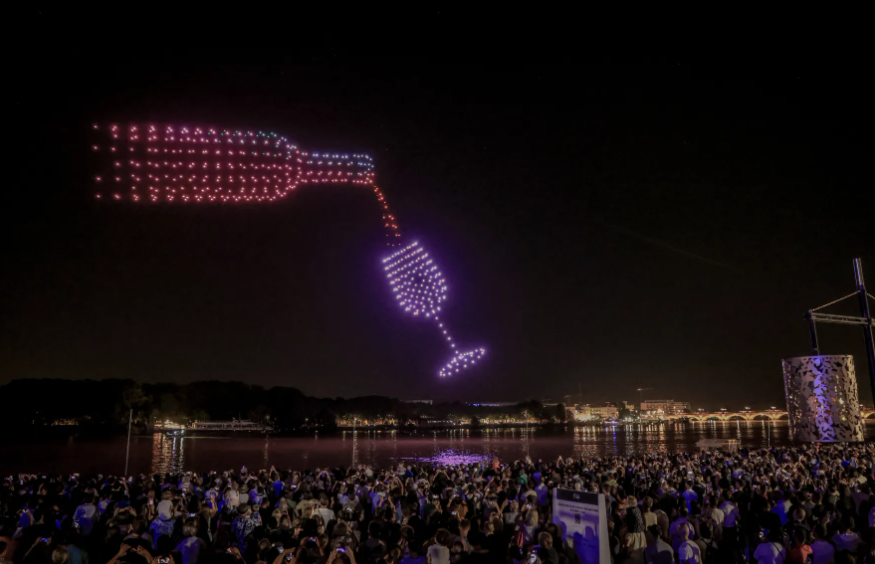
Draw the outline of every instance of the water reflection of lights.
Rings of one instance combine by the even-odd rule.
[[[593,457],[639,455],[661,452],[696,451],[698,439],[740,439],[740,446],[757,448],[790,444],[787,421],[711,421],[683,422],[668,424],[622,424],[615,426],[569,426],[564,433],[538,427],[522,428],[454,429],[445,431],[425,430],[409,434],[403,431],[366,429],[344,430],[334,436],[320,434],[319,439],[274,437],[267,439],[200,437],[173,438],[160,433],[134,441],[131,456],[133,472],[171,472],[185,470],[205,471],[233,466],[295,468],[367,464],[382,467],[401,461],[418,460],[447,464],[490,461],[494,456],[505,462],[521,459],[528,455],[533,459],[554,460],[558,457]],[[875,423],[869,436],[875,437]]]
[[[773,421],[766,419],[747,421],[736,419],[725,421],[711,419],[706,421],[688,423],[690,429],[697,430],[701,429],[707,438],[730,438],[739,440],[743,446],[771,448],[772,442],[782,444],[788,440],[788,428],[786,420]]]
[[[170,437],[162,433],[156,433],[153,435],[152,456],[152,473],[180,472],[182,470],[184,462],[184,451],[185,439],[181,437]]]
[[[349,436],[351,440],[351,466],[356,466],[359,464],[358,459],[358,433],[357,429],[352,431],[342,431],[342,440],[345,442]]]
[[[402,460],[414,460],[418,462],[429,462],[440,465],[449,466],[464,464],[483,463],[491,460],[497,455],[490,453],[476,452],[466,451],[461,449],[450,448],[436,451],[432,456],[420,457],[403,457]]]

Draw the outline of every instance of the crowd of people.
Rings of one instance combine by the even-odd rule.
[[[875,564],[875,497],[872,492],[875,452],[872,443],[764,449],[734,452],[660,453],[638,456],[605,458],[499,461],[455,465],[403,464],[381,470],[365,466],[325,469],[192,472],[125,477],[97,475],[18,475],[5,478],[0,493],[0,564],[582,564],[579,539],[565,537],[563,526],[552,521],[552,492],[556,488],[603,494],[607,520],[607,556],[614,564],[733,564],[745,562],[764,564]]]

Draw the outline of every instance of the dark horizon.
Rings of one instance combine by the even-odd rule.
[[[23,137],[12,159],[16,170],[2,212],[5,245],[0,286],[0,385],[19,378],[131,378],[144,382],[222,380],[291,387],[316,397],[379,395],[409,399],[511,401],[565,396],[583,388],[595,402],[638,399],[637,387],[653,388],[643,395],[685,401],[710,410],[761,403],[784,406],[780,359],[811,354],[803,313],[854,291],[852,259],[861,256],[872,294],[875,287],[874,190],[871,186],[872,111],[865,79],[844,69],[798,66],[739,74],[700,64],[629,67],[460,67],[401,60],[334,60],[204,52],[98,60],[77,53],[15,64],[15,115]],[[368,153],[375,159],[378,180],[405,234],[426,244],[450,284],[445,316],[462,348],[484,345],[489,351],[482,365],[454,379],[439,380],[435,370],[448,356],[433,326],[402,315],[382,275],[380,261],[385,254],[379,210],[370,194],[347,187],[305,187],[282,203],[265,206],[206,205],[178,206],[121,204],[94,201],[87,141],[91,123],[112,121],[202,124],[261,129],[284,134],[310,149]],[[825,326],[820,329],[822,354],[854,354],[862,403],[872,405],[863,339],[857,327]],[[829,311],[858,314],[852,300]]]

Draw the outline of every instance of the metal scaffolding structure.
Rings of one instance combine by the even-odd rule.
[[[804,316],[808,322],[812,348],[816,356],[820,354],[816,322],[861,326],[863,327],[867,357],[869,378],[873,396],[875,402],[875,340],[873,340],[873,329],[875,329],[875,323],[870,312],[869,299],[874,299],[868,293],[865,286],[861,258],[855,258],[853,263],[857,288],[855,292],[831,302],[810,310]],[[860,317],[822,313],[818,311],[855,296],[859,299]]]

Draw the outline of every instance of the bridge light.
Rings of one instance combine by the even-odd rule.
[[[727,411],[726,408],[720,408],[721,411]]]
[[[746,410],[750,410],[752,408],[748,407],[743,408]]]

